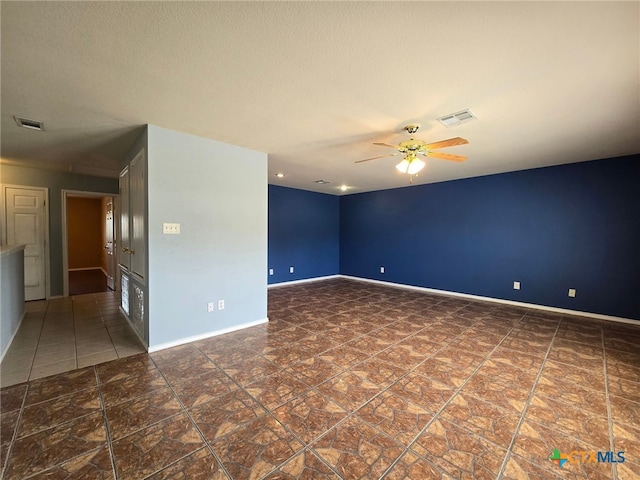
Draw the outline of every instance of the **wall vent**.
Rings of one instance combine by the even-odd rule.
[[[28,119],[14,116],[15,121],[19,126],[33,130],[44,131],[44,127],[43,122]]]
[[[321,179],[320,180],[316,180],[314,183],[318,184],[323,185],[329,184],[331,182]]]
[[[448,128],[477,119],[477,117],[468,109],[464,110],[437,118],[438,121],[446,127]]]

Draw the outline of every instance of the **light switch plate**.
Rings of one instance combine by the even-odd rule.
[[[180,224],[178,223],[163,223],[163,234],[174,234],[179,235],[180,233]]]

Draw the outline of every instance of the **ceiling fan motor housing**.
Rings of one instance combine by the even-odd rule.
[[[408,133],[413,134],[420,128],[420,124],[410,124],[406,126],[405,129]]]

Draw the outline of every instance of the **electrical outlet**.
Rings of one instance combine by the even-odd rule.
[[[178,223],[163,223],[163,234],[172,234],[179,235],[180,233],[180,224]]]
[[[289,273],[294,273],[294,267],[292,266],[290,266],[289,271]]]
[[[575,298],[576,296],[576,289],[569,289],[568,292],[568,296],[572,298]]]
[[[519,281],[515,281],[514,280],[513,285],[514,290],[520,290],[521,286]]]
[[[269,269],[269,275],[274,275],[274,269],[270,268],[272,269]]]
[[[382,266],[380,268],[380,273],[384,274],[385,272],[385,268],[386,267]]]
[[[218,310],[224,310],[225,306],[225,304],[224,300],[219,300],[218,303]]]
[[[207,305],[207,312],[211,313],[212,312],[214,311],[214,302],[209,302]]]

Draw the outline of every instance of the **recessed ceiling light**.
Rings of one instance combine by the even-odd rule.
[[[314,183],[318,184],[323,185],[329,184],[331,182],[321,179],[320,180],[316,180]]]
[[[19,126],[33,130],[44,131],[44,127],[43,122],[28,119],[14,116],[15,121]]]
[[[346,185],[342,185],[339,187],[341,191],[346,191],[350,188]]]
[[[471,121],[478,118],[469,109],[465,109],[465,110],[437,118],[437,120],[447,128]]]
[[[279,178],[283,178],[285,175],[282,173],[276,173],[275,176]]]

